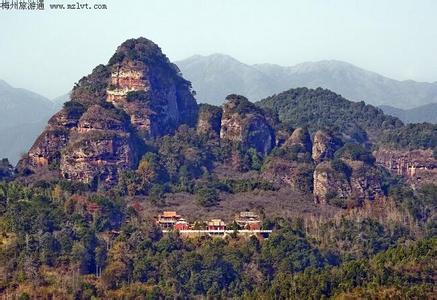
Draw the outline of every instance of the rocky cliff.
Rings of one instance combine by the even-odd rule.
[[[172,64],[157,45],[150,41],[141,38],[136,40],[129,40],[122,44],[110,61],[110,81],[106,91],[107,95],[107,101],[122,109],[129,114],[133,126],[142,133],[149,136],[156,137],[172,132],[181,124],[194,125],[197,117],[197,104],[190,90],[191,86],[189,82],[182,78],[176,65]]]
[[[92,105],[80,119],[77,127],[71,130],[69,140],[66,146],[62,151],[60,166],[61,174],[67,179],[81,181],[86,183],[103,184],[106,186],[113,186],[117,181],[118,170],[131,169],[137,164],[138,155],[134,136],[131,131],[128,118],[115,109],[105,108],[99,105]]]
[[[384,195],[381,184],[381,177],[376,166],[369,165],[361,161],[343,160],[340,161],[325,161],[317,165],[314,172],[314,196],[316,203],[320,203],[324,204],[328,203],[342,206],[349,205],[357,205],[364,200],[374,200],[379,197]]]
[[[223,115],[221,121],[221,126],[220,137],[221,139],[239,143],[246,149],[253,148],[260,154],[265,155],[271,151],[275,143],[274,131],[269,124],[262,110],[250,102],[245,97],[237,95],[229,95],[223,107]]]
[[[287,159],[280,157],[276,157],[270,159],[265,165],[263,169],[262,177],[266,180],[272,182],[277,188],[281,188],[285,186],[288,186],[296,190],[304,192],[312,192],[313,188],[313,179],[314,165],[310,162],[300,162]]]
[[[434,158],[432,149],[399,150],[389,149],[379,149],[373,153],[378,164],[388,169],[392,174],[404,177],[410,184],[419,185],[430,183],[437,183],[437,159]]]
[[[207,104],[200,104],[199,107],[199,114],[197,124],[197,133],[202,134],[211,134],[214,136],[219,137],[221,129],[221,123],[223,110],[219,107]]]
[[[289,147],[298,146],[305,150],[307,152],[311,152],[312,150],[312,144],[311,140],[310,135],[307,129],[300,128],[296,128],[293,132],[290,137],[286,140],[283,146],[284,147]]]
[[[107,65],[100,65],[89,75],[81,79],[73,89],[70,102],[67,102],[62,110],[51,118],[45,130],[35,142],[27,156],[20,161],[18,166],[21,171],[26,170],[36,172],[40,169],[51,165],[59,170],[62,177],[87,183],[102,183],[106,186],[115,185],[119,170],[135,168],[140,154],[141,142],[140,138],[155,138],[172,132],[181,124],[195,125],[197,117],[197,105],[190,88],[190,83],[182,78],[176,66],[172,64],[157,45],[144,38],[127,40],[118,49]]]
[[[17,169],[24,174],[49,169],[56,172],[64,178],[96,186],[111,187],[118,183],[120,170],[137,170],[139,160],[149,148],[157,157],[152,165],[162,171],[162,182],[172,184],[183,178],[187,180],[198,180],[206,170],[213,173],[216,164],[227,164],[241,171],[253,171],[259,176],[280,188],[285,185],[307,193],[313,192],[316,202],[344,205],[345,201],[361,202],[366,199],[372,200],[382,195],[380,167],[373,164],[375,159],[368,150],[366,138],[345,138],[347,130],[339,134],[332,125],[335,134],[307,124],[297,128],[291,123],[280,122],[274,110],[258,107],[243,96],[233,94],[228,96],[223,106],[197,105],[191,91],[190,83],[182,78],[176,66],[171,63],[156,44],[143,38],[124,42],[106,65],[99,65],[87,76],[80,79],[73,89],[70,101],[50,119],[46,128],[20,163]],[[422,182],[435,182],[436,163],[431,150],[416,152],[381,151],[376,154],[378,163],[401,175]],[[141,172],[135,172],[136,182],[145,182]],[[306,127],[315,132],[312,140]],[[148,191],[139,189],[143,194]]]
[[[76,127],[80,118],[86,109],[82,104],[74,102],[69,102],[62,110],[57,113],[49,120],[46,128],[43,132],[37,139],[27,154],[20,161],[17,166],[17,169],[21,172],[30,171],[34,171],[40,168],[49,166],[49,165],[58,163],[61,157],[61,151],[66,145],[69,139],[71,129]]]
[[[325,131],[319,130],[315,133],[313,140],[312,153],[312,157],[314,161],[319,162],[323,161],[327,159],[332,159],[334,155],[335,151],[341,147],[341,141],[333,136],[333,135]]]

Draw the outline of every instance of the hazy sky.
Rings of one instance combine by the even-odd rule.
[[[246,63],[261,63],[266,62],[284,65],[291,65],[302,62],[329,59],[343,60],[396,79],[411,79],[421,81],[437,81],[437,1],[433,0],[341,0],[264,0],[77,0],[82,3],[107,3],[108,10],[84,10],[66,11],[46,10],[41,12],[19,11],[0,11],[0,78],[17,87],[24,87],[52,98],[65,93],[83,76],[89,74],[93,67],[101,63],[106,63],[119,44],[129,38],[143,36],[156,42],[171,60],[178,60],[196,54],[226,53]],[[75,3],[76,0],[45,0],[46,6],[51,3]]]

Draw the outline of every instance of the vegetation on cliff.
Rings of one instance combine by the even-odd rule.
[[[412,187],[402,178],[390,173],[376,162],[370,150],[375,145],[394,145],[400,139],[400,147],[435,147],[435,128],[427,124],[404,126],[398,119],[384,115],[379,109],[361,103],[353,103],[327,90],[298,88],[267,98],[256,104],[239,95],[229,95],[223,107],[196,104],[189,84],[154,42],[141,38],[124,42],[106,66],[99,66],[75,86],[70,101],[49,121],[49,125],[20,164],[21,173],[15,175],[7,160],[2,160],[0,166],[0,275],[0,293],[22,297],[100,299],[113,298],[263,298],[290,299],[340,297],[408,297],[414,294],[424,298],[435,295],[434,279],[436,248],[436,186],[423,184]],[[163,209],[184,210],[195,220],[230,216],[241,210],[254,210],[262,217],[262,228],[274,230],[268,239],[251,237],[246,239],[233,234],[223,239],[208,237],[184,239],[176,231],[164,234],[152,217]]]
[[[398,128],[394,130],[386,131],[379,139],[379,145],[395,149],[437,149],[437,125],[433,124],[425,123],[420,124],[409,124],[403,127]]]
[[[295,127],[307,127],[312,133],[319,129],[329,129],[340,133],[352,140],[359,142],[363,142],[367,140],[367,134],[373,136],[386,129],[391,129],[401,127],[402,123],[399,119],[386,115],[379,109],[363,102],[352,102],[331,91],[320,88],[315,89],[301,88],[295,88],[266,98],[256,103],[261,107],[270,109],[279,115],[279,119],[283,122],[289,123]]]
[[[89,193],[62,181],[50,184],[42,182],[31,188],[16,182],[0,183],[0,228],[2,235],[0,250],[0,263],[4,276],[0,282],[0,290],[22,296],[59,297],[70,295],[80,298],[137,297],[141,295],[154,298],[207,296],[216,297],[258,297],[301,298],[310,295],[317,298],[339,295],[379,295],[384,289],[389,294],[405,297],[413,294],[428,297],[433,295],[436,243],[432,229],[422,216],[411,214],[393,201],[393,206],[382,203],[379,209],[371,208],[351,211],[333,219],[264,219],[264,226],[275,230],[268,240],[230,238],[226,239],[183,239],[176,233],[163,235],[150,219],[143,218],[138,207],[111,192],[101,193]],[[414,196],[426,203],[435,202],[435,193],[424,191]],[[202,196],[210,200],[215,197],[210,191],[202,190]],[[415,218],[417,222],[403,223],[410,218]]]

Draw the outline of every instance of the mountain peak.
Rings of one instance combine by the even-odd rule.
[[[312,61],[301,63],[288,68],[295,70],[299,72],[306,72],[324,70],[328,71],[345,70],[355,70],[365,72],[370,72],[360,68],[350,63],[338,60],[322,60],[318,61]]]
[[[215,104],[220,104],[215,99],[223,99],[228,94],[233,93],[242,94],[255,101],[276,93],[293,88],[302,87],[315,88],[320,87],[328,89],[342,95],[346,98],[356,101],[363,101],[375,105],[389,105],[402,108],[410,108],[432,102],[437,102],[437,84],[412,81],[398,81],[359,67],[347,62],[339,60],[323,60],[303,63],[292,66],[283,66],[272,64],[257,64],[251,65],[245,64],[227,55],[221,54],[215,54],[208,56],[194,56],[187,60],[179,61],[178,64],[186,78],[192,82],[199,101]]]
[[[118,63],[122,63],[128,60],[133,61],[140,61],[147,64],[152,62],[161,61],[165,63],[170,63],[167,57],[163,54],[161,49],[158,45],[151,41],[143,37],[141,37],[134,39],[129,39],[124,42],[119,46],[114,54],[109,61],[109,65],[114,65]]]
[[[99,65],[87,76],[82,78],[71,93],[71,101],[65,103],[63,109],[51,118],[46,129],[36,141],[25,158],[19,162],[19,169],[24,170],[37,171],[47,166],[55,164],[59,166],[59,170],[64,178],[81,181],[90,184],[100,180],[104,185],[112,185],[117,181],[119,169],[133,169],[142,154],[142,143],[175,131],[181,124],[194,125],[197,117],[197,104],[190,90],[190,83],[181,77],[178,68],[170,62],[155,43],[144,38],[128,40],[121,44],[107,65]]]
[[[245,64],[230,55],[219,53],[212,53],[214,54],[204,55],[199,55],[199,54],[188,57],[188,58],[181,61],[177,62],[178,65],[193,63],[199,63],[218,64],[216,65],[225,64],[239,65],[243,65]]]

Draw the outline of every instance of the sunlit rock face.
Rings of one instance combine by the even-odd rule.
[[[312,144],[309,132],[305,129],[303,128],[296,128],[291,135],[285,142],[282,147],[287,147],[289,148],[295,146],[301,147],[304,151],[309,152],[313,151],[312,150]]]
[[[341,146],[341,142],[329,133],[325,131],[320,130],[315,133],[313,140],[312,153],[312,159],[316,162],[321,162],[325,160],[332,159],[336,150],[338,150]]]
[[[90,184],[102,184],[106,186],[112,186],[117,182],[118,174],[120,170],[133,168],[137,162],[137,155],[134,141],[127,116],[119,113],[116,109],[106,108],[99,105],[92,105],[81,117],[76,128],[72,129],[69,141],[63,151],[63,155],[61,156],[60,167],[61,174],[68,179],[75,180]]]
[[[433,150],[429,149],[402,150],[386,149],[379,149],[373,153],[378,164],[388,169],[392,174],[404,177],[406,181],[413,185],[421,185],[429,183],[437,183],[437,159],[434,158],[433,154]]]
[[[61,155],[61,151],[66,145],[69,139],[71,129],[77,126],[79,119],[85,110],[83,106],[79,105],[68,105],[58,112],[49,120],[45,130],[43,132],[37,139],[26,155],[20,160],[17,166],[17,169],[22,172],[26,170],[34,171],[40,168],[47,167],[52,164],[59,162]]]
[[[88,75],[79,80],[72,90],[71,101],[67,102],[62,110],[52,117],[46,129],[35,142],[29,152],[19,163],[19,170],[35,172],[47,167],[58,170],[60,175],[66,179],[110,187],[117,183],[119,171],[136,168],[144,139],[152,139],[174,132],[182,123],[192,127],[196,125],[198,109],[197,104],[192,94],[190,82],[183,79],[177,67],[171,63],[156,44],[144,38],[125,41],[118,49],[107,65],[99,65]]]
[[[377,167],[372,165],[369,165],[361,161],[346,160],[342,161],[350,168],[350,173],[337,170],[333,167],[331,161],[325,161],[317,165],[314,172],[314,178],[313,191],[315,202],[325,204],[334,199],[347,200],[353,200],[357,204],[365,200],[374,200],[384,195],[382,188],[381,175]]]
[[[226,140],[234,142],[241,143],[246,149],[253,148],[260,154],[265,155],[271,151],[275,143],[274,131],[269,124],[262,110],[258,108],[253,104],[248,101],[245,97],[237,95],[229,95],[223,107],[223,113],[221,123],[220,138]]]
[[[182,78],[176,65],[172,64],[157,45],[145,39],[128,40],[119,47],[116,53],[110,61],[111,67],[110,83],[107,89],[107,101],[124,110],[130,116],[132,125],[140,132],[148,136],[157,137],[172,132],[181,124],[195,125],[197,117],[197,104],[191,92],[191,84]]]

